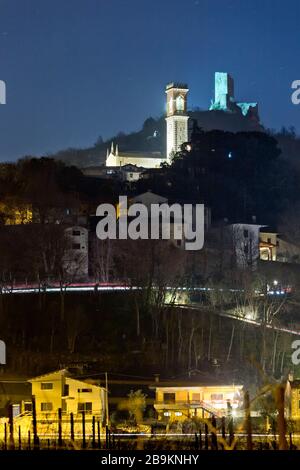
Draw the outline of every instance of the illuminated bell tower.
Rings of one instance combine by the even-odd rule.
[[[169,162],[174,152],[179,151],[182,144],[188,141],[188,125],[187,104],[187,97],[188,89],[187,84],[171,83],[166,86],[167,101],[166,124],[167,128],[166,132],[167,140],[167,146],[166,144],[167,153],[166,157]]]

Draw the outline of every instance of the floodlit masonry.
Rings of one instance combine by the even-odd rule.
[[[4,105],[5,103],[6,105],[6,85],[4,81],[2,80],[0,80],[0,104]]]
[[[150,204],[150,214],[147,205],[139,203],[132,204],[128,208],[128,203],[127,196],[120,196],[117,209],[111,204],[106,203],[99,205],[95,214],[102,219],[97,223],[96,231],[97,237],[101,240],[109,239],[114,240],[119,239],[123,240],[127,239],[136,240],[140,239],[145,240],[169,240],[173,239],[178,240],[184,240],[184,248],[187,250],[199,250],[203,248],[204,240],[204,204],[185,204],[181,205],[177,203],[170,205],[166,203],[162,204]]]
[[[6,363],[6,345],[4,341],[2,340],[0,340],[0,363],[1,365],[5,365]]]

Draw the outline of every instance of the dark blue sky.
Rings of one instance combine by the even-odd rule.
[[[92,145],[100,134],[106,139],[119,131],[137,130],[148,116],[159,116],[165,109],[164,85],[170,81],[186,81],[190,86],[189,105],[207,108],[213,95],[213,75],[215,71],[229,71],[235,79],[235,94],[238,99],[258,101],[262,120],[268,127],[295,126],[300,134],[300,106],[291,104],[291,81],[300,79],[299,60],[300,30],[300,0],[49,0],[0,0],[0,79],[7,82],[7,105],[0,105],[0,160],[14,159],[27,154],[41,155],[67,147],[82,147]]]

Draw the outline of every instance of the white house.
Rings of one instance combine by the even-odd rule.
[[[66,242],[67,244],[64,259],[64,268],[67,274],[75,278],[85,278],[88,274],[88,231],[86,228],[79,226],[73,226],[65,229]]]

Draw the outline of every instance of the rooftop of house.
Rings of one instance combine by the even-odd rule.
[[[161,159],[165,159],[165,156],[160,152],[150,152],[140,151],[142,152],[136,151],[126,151],[124,152],[119,152],[117,156],[121,158],[123,157],[132,158],[148,158]]]
[[[160,378],[153,383],[151,387],[154,388],[160,388],[167,387],[165,388],[188,387],[210,387],[219,386],[226,387],[226,386],[230,387],[234,386],[238,388],[242,388],[244,386],[239,382],[237,382],[234,378],[226,376],[218,376],[199,371],[200,370],[194,370],[186,374],[174,377],[166,378]]]

